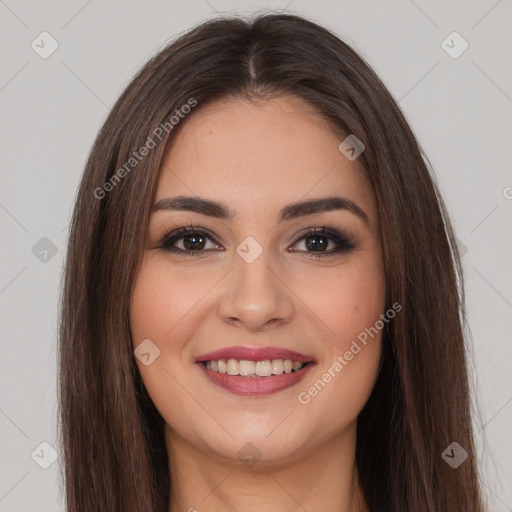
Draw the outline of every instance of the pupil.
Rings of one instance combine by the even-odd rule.
[[[188,249],[190,249],[195,250],[204,248],[205,238],[201,235],[187,235],[184,239],[184,246]]]
[[[312,249],[315,250],[319,248],[325,250],[327,246],[327,245],[325,241],[325,237],[320,237],[316,236],[314,237],[310,237],[306,239],[306,245],[308,249]],[[311,240],[316,240],[316,242],[311,242]]]

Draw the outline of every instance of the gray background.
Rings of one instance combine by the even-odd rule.
[[[157,1],[56,1],[0,0],[0,45],[3,63],[0,71],[1,157],[0,217],[2,242],[0,279],[1,333],[0,374],[0,512],[64,510],[58,475],[59,458],[45,470],[41,466],[52,462],[50,445],[56,446],[56,324],[61,271],[66,247],[67,228],[79,179],[91,144],[111,106],[137,69],[170,38],[219,13],[248,14],[265,9],[281,9],[303,14],[337,32],[368,60],[398,101],[432,163],[449,208],[463,250],[470,324],[473,334],[474,382],[483,417],[475,422],[475,435],[490,511],[512,511],[512,404],[511,343],[512,291],[511,252],[512,176],[509,169],[512,125],[512,23],[512,0],[451,1],[404,0],[388,1],[268,1],[194,0],[184,3]],[[44,30],[50,33],[60,47],[45,60],[30,46]],[[458,58],[452,58],[440,44],[455,30],[470,44]],[[461,41],[447,42],[455,52],[462,48]]]

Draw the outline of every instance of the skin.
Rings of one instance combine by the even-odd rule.
[[[157,210],[152,216],[143,259],[135,284],[130,310],[134,348],[147,338],[160,349],[160,355],[148,367],[136,360],[146,387],[166,423],[165,435],[174,497],[168,511],[240,511],[292,512],[367,511],[361,496],[355,462],[357,416],[365,404],[375,383],[381,352],[380,332],[305,405],[298,401],[299,392],[306,392],[349,347],[365,328],[373,326],[385,309],[385,279],[375,198],[357,160],[351,162],[337,149],[341,139],[307,103],[293,95],[257,102],[229,98],[196,109],[179,128],[167,150],[161,170],[155,201],[179,195],[198,196],[223,202],[238,213],[233,220],[223,220],[188,211]],[[300,383],[272,395],[254,397],[236,395],[208,381],[194,359],[213,350],[236,345],[284,347],[311,356],[317,363]],[[291,202],[335,195],[349,198],[366,213],[369,223],[345,209],[319,213],[277,223],[278,210]],[[177,254],[161,249],[161,240],[174,229],[191,225],[209,230],[215,236],[199,254]],[[350,251],[314,258],[303,237],[306,229],[324,226],[351,237],[356,247]],[[264,249],[261,255],[250,265],[236,253],[236,247],[249,235]],[[253,467],[243,464],[236,453],[249,442],[262,454]],[[184,250],[183,237],[173,244]],[[337,246],[333,239],[323,253]]]

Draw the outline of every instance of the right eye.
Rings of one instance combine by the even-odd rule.
[[[180,254],[184,254],[192,256],[196,256],[211,250],[224,250],[216,241],[211,234],[201,228],[197,228],[191,225],[187,227],[183,227],[176,229],[164,236],[159,246],[163,250]],[[208,241],[212,243],[213,247],[207,248]],[[178,241],[182,247],[175,246]]]

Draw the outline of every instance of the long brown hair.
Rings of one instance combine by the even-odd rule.
[[[465,321],[461,265],[451,225],[427,161],[396,102],[367,63],[354,50],[329,31],[301,17],[282,14],[264,14],[251,21],[235,18],[221,18],[201,24],[165,47],[144,66],[121,95],[104,124],[91,150],[78,192],[71,226],[61,305],[59,352],[60,362],[59,403],[63,476],[68,512],[139,511],[167,512],[172,493],[163,431],[164,422],[148,396],[134,360],[129,321],[130,296],[142,254],[163,155],[174,132],[168,120],[193,100],[200,106],[230,96],[251,99],[294,93],[308,102],[341,133],[356,135],[366,147],[360,159],[376,195],[386,273],[388,306],[398,301],[404,309],[385,329],[381,370],[373,391],[358,419],[356,461],[365,497],[372,511],[382,507],[398,512],[482,512],[475,458],[470,409],[470,392],[464,341]],[[449,466],[441,455],[454,440],[470,455],[456,470]],[[136,164],[130,160],[138,149],[148,144],[149,136],[155,144]]]

